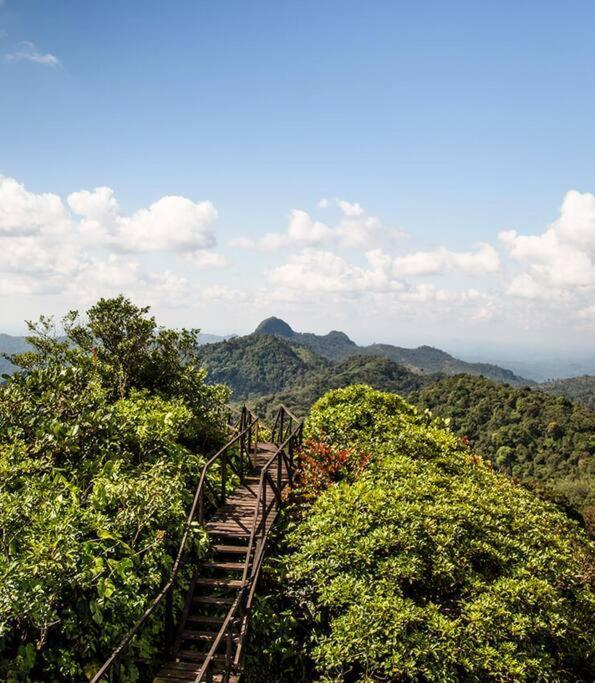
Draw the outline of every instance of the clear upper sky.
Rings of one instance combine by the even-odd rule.
[[[23,317],[85,305],[95,296],[117,289],[153,304],[160,318],[174,324],[197,324],[211,331],[249,331],[263,315],[282,314],[298,329],[344,328],[358,340],[451,345],[455,343],[588,348],[594,340],[595,152],[595,2],[332,2],[269,2],[0,0],[0,172],[5,178],[0,203],[0,291],[3,295],[0,329],[21,330]],[[150,207],[169,195],[179,202]],[[114,195],[90,192],[108,186]]]

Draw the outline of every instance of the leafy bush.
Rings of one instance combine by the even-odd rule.
[[[593,548],[577,525],[548,504],[494,471],[459,438],[399,398],[360,385],[329,393],[313,407],[309,420],[309,438],[337,450],[348,448],[372,455],[371,463],[362,474],[332,485],[314,503],[309,514],[299,519],[288,540],[293,549],[284,563],[290,584],[289,597],[313,635],[308,648],[322,681],[376,680],[479,681],[593,680],[595,673],[595,596],[593,592]]]
[[[333,483],[356,475],[361,472],[368,462],[368,454],[348,449],[339,450],[317,441],[307,440],[298,455],[298,469],[296,478],[295,489],[291,494],[294,499],[298,496],[306,503],[316,497]]]
[[[80,680],[90,676],[145,608],[171,568],[198,475],[205,460],[198,449],[212,450],[223,438],[222,404],[228,393],[223,387],[208,387],[191,351],[195,332],[163,330],[146,313],[123,298],[99,301],[83,323],[75,312],[65,319],[66,338],[54,337],[50,319],[31,326],[34,352],[15,358],[25,370],[13,376],[0,389],[0,680]],[[157,622],[135,644],[135,652],[149,658],[159,640]],[[207,534],[197,528],[192,541],[194,553],[206,552]],[[136,677],[136,669],[130,662],[124,671],[131,681]]]

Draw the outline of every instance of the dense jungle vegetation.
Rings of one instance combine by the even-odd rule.
[[[430,375],[378,355],[352,355],[334,363],[313,348],[346,348],[354,343],[337,333],[288,337],[286,327],[199,347],[198,331],[160,328],[148,310],[120,297],[100,301],[83,315],[71,311],[56,331],[53,321],[44,317],[30,326],[27,351],[10,356],[20,371],[0,386],[0,681],[76,681],[88,679],[149,603],[169,573],[201,467],[225,439],[224,408],[233,390],[236,399],[248,398],[263,416],[282,401],[308,417],[306,446],[284,526],[279,527],[279,548],[269,561],[253,622],[248,677],[254,683],[278,681],[589,681],[594,677],[595,614],[593,549],[575,516],[582,509],[588,530],[595,530],[593,467],[595,412],[566,398],[501,384],[481,377]],[[134,658],[150,659],[161,640],[160,615],[131,648],[122,670],[127,681],[143,679]],[[198,526],[191,537],[195,558],[206,555],[210,543]]]
[[[288,339],[284,321],[267,322],[265,329],[273,328],[275,336],[263,332],[204,347],[204,361],[214,380],[230,384],[237,399],[247,400],[261,416],[270,414],[271,407],[283,403],[301,415],[306,415],[311,405],[328,390],[363,383],[376,389],[406,395],[411,402],[451,421],[452,431],[466,438],[500,470],[525,482],[545,496],[558,502],[569,514],[583,517],[591,533],[595,533],[595,412],[587,406],[572,402],[563,396],[543,392],[533,387],[515,387],[472,375],[448,376],[415,372],[402,364],[381,356],[371,355],[352,356],[335,363],[315,354],[311,348],[301,345],[305,336],[292,332]],[[591,385],[580,381],[584,402]],[[577,386],[566,380],[566,387]],[[326,341],[327,335],[316,339]]]
[[[308,420],[308,441],[302,457],[302,477],[288,523],[284,556],[268,565],[269,594],[260,601],[252,641],[253,664],[249,671],[250,682],[285,681],[288,671],[294,681],[591,681],[595,675],[595,608],[593,547],[577,524],[549,504],[496,472],[460,438],[396,395],[378,392],[361,385],[330,392],[314,405]]]
[[[571,400],[585,405],[595,411],[595,375],[583,375],[566,379],[552,380],[540,385],[541,390],[554,395],[562,395]]]
[[[343,388],[352,384],[365,383],[377,389],[406,395],[438,380],[441,376],[429,376],[412,372],[402,365],[380,356],[354,356],[338,363],[317,370],[313,370],[304,375],[303,380],[295,382],[290,388],[258,398],[252,398],[251,403],[259,413],[265,416],[271,407],[283,403],[300,415],[306,415],[313,404],[330,389]]]
[[[467,438],[474,448],[492,461],[498,469],[516,478],[536,483],[540,488],[544,487],[575,509],[584,511],[590,522],[592,514],[591,508],[595,503],[595,412],[561,396],[553,396],[526,388],[522,389],[497,384],[486,379],[462,375],[445,379],[425,387],[411,396],[413,402],[438,416],[449,419],[454,432]]]
[[[158,327],[146,308],[138,308],[123,298],[100,301],[82,316],[73,311],[63,321],[66,338],[54,336],[52,321],[46,318],[31,326],[32,351],[12,359],[23,370],[0,387],[0,680],[22,681],[87,680],[144,609],[170,571],[204,456],[220,444],[225,434],[222,408],[230,395],[226,387],[207,385],[197,359],[195,330],[174,331]],[[136,642],[132,652],[148,655],[160,638],[155,627]],[[204,553],[208,539],[198,528],[192,541],[197,553]],[[134,680],[134,665],[126,673]]]

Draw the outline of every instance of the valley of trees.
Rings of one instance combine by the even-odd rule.
[[[198,331],[160,328],[149,312],[122,297],[100,301],[83,315],[68,313],[57,332],[48,317],[30,326],[27,350],[10,358],[19,371],[0,386],[0,681],[79,681],[89,679],[168,577],[202,464],[226,439],[225,413],[227,402],[248,400],[264,417],[281,402],[307,416],[307,441],[300,458],[300,469],[259,592],[251,631],[246,680],[252,683],[276,681],[591,681],[595,676],[595,611],[593,546],[583,528],[595,530],[594,487],[595,413],[589,407],[527,387],[515,387],[475,375],[451,375],[453,367],[433,374],[374,353],[344,353],[353,343],[341,333],[302,336],[277,324],[248,336],[200,346]],[[150,680],[139,659],[150,663],[162,639],[160,618],[132,646],[121,673],[126,682]],[[192,551],[198,559],[209,553],[208,535],[199,525],[192,530]],[[588,396],[589,381],[579,390]]]
[[[595,412],[587,406],[593,386],[586,378],[576,378],[577,384],[583,388],[582,403],[570,401],[550,386],[547,394],[534,386],[512,386],[474,375],[425,374],[383,356],[367,354],[351,356],[335,362],[313,352],[314,345],[303,345],[303,338],[316,337],[318,348],[336,333],[324,336],[291,334],[278,321],[266,322],[254,334],[203,347],[202,355],[212,381],[228,384],[233,390],[233,400],[246,401],[260,414],[267,415],[273,406],[283,403],[300,415],[306,415],[313,403],[329,390],[346,387],[352,384],[365,384],[379,390],[401,394],[417,405],[450,420],[451,430],[463,436],[501,471],[523,481],[544,496],[554,500],[570,514],[584,519],[591,533],[595,535]],[[570,380],[561,381],[568,391],[576,385]],[[272,326],[275,335],[262,332]]]

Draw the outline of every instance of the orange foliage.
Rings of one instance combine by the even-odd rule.
[[[369,454],[359,452],[353,449],[339,450],[321,442],[307,440],[304,444],[299,456],[299,467],[294,491],[304,500],[316,498],[320,493],[334,483],[346,479],[353,479],[367,464],[370,458]]]

